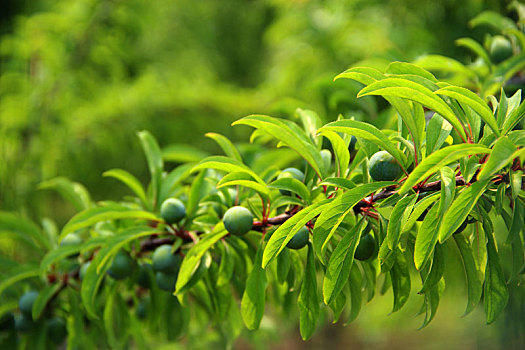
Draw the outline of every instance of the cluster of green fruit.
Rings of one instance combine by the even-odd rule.
[[[26,333],[38,327],[45,327],[47,337],[54,345],[62,344],[67,335],[66,323],[64,319],[58,316],[46,317],[41,317],[37,319],[33,319],[33,306],[40,293],[34,290],[29,290],[20,297],[19,302],[19,309],[20,313],[16,315],[12,312],[4,314],[0,320],[0,332],[5,332],[16,331],[22,333]]]

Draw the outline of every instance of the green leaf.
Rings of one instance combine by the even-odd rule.
[[[436,191],[436,193],[429,195],[425,197],[415,204],[414,208],[407,221],[402,227],[402,232],[407,232],[412,229],[418,218],[424,213],[427,208],[437,201],[440,197],[440,193]]]
[[[430,89],[418,83],[406,79],[396,78],[387,78],[371,84],[364,88],[358,93],[358,97],[370,95],[376,95],[392,97],[397,97],[413,101],[419,103],[428,108],[438,113],[449,122],[463,139],[466,139],[465,129],[450,107],[440,98],[433,93]]]
[[[358,267],[355,263],[352,267],[350,274],[350,279],[349,281],[351,305],[349,318],[345,323],[346,326],[351,322],[356,319],[361,309],[362,303],[362,276]]]
[[[323,200],[323,201],[315,203],[303,209],[297,213],[280,226],[272,235],[265,248],[262,260],[262,267],[264,268],[285,248],[287,243],[294,236],[296,232],[308,222],[320,213],[330,204],[330,200]]]
[[[357,185],[352,181],[344,178],[336,177],[330,177],[325,179],[319,184],[320,186],[324,185],[331,186],[339,188],[347,189],[349,190],[355,188]]]
[[[105,300],[105,304],[103,315],[104,327],[107,335],[107,339],[110,346],[115,349],[120,349],[125,347],[127,340],[129,336],[130,326],[129,309],[121,295],[115,286],[113,286],[111,291]]]
[[[151,184],[153,191],[153,207],[157,207],[158,196],[160,189],[161,178],[164,165],[161,151],[158,144],[153,136],[147,131],[142,131],[137,133],[147,160],[148,166],[150,172],[151,178]]]
[[[458,234],[453,236],[460,253],[467,279],[468,299],[466,309],[463,316],[465,316],[474,310],[474,309],[481,299],[483,287],[483,282],[481,277],[481,273],[477,267],[473,253],[473,249],[468,240],[463,234]]]
[[[166,199],[172,197],[176,191],[177,186],[188,177],[191,173],[191,169],[193,168],[193,164],[185,164],[179,166],[172,171],[165,177],[163,178],[159,195],[159,203],[161,203]]]
[[[234,159],[222,156],[212,156],[203,160],[193,167],[191,171],[194,172],[210,168],[222,171],[229,173],[236,172],[241,172],[245,173],[249,175],[255,180],[259,183],[265,185],[264,180],[248,167],[242,163]]]
[[[6,232],[14,235],[32,246],[39,246],[48,249],[51,247],[51,243],[43,233],[39,227],[29,220],[8,212],[0,211],[0,232]]]
[[[229,245],[223,241],[224,244],[222,245],[223,249],[221,251],[221,257],[218,274],[217,283],[218,287],[228,284],[232,277],[235,263],[234,254]]]
[[[415,185],[433,174],[443,167],[464,157],[467,157],[474,154],[478,154],[491,153],[490,149],[482,145],[476,144],[459,144],[446,147],[439,150],[428,156],[421,162],[418,165],[412,172],[403,184],[399,190],[399,195],[402,195],[406,193]]]
[[[316,328],[317,322],[319,315],[319,301],[317,289],[317,283],[313,248],[310,243],[308,246],[308,252],[305,272],[297,302],[299,307],[300,315],[300,332],[303,340],[309,339],[313,334]]]
[[[442,216],[440,214],[440,209],[438,205],[434,205],[425,217],[416,237],[414,256],[414,261],[416,269],[420,270],[423,267],[430,257],[438,240],[438,232],[437,228],[439,227]]]
[[[229,139],[222,135],[221,134],[209,132],[204,135],[214,140],[220,146],[227,156],[236,160],[237,160],[242,163],[242,158],[238,150],[237,149]]]
[[[56,190],[62,197],[72,203],[75,209],[79,211],[91,207],[91,202],[90,195],[84,186],[78,183],[72,181],[64,177],[58,177],[40,183],[38,187],[40,189]]]
[[[458,46],[464,47],[468,49],[483,60],[486,65],[489,69],[490,71],[492,68],[492,64],[489,56],[487,52],[483,47],[483,46],[476,41],[470,38],[460,38],[455,41]]]
[[[329,123],[320,128],[318,132],[322,133],[325,131],[342,132],[361,138],[368,140],[378,145],[380,148],[385,150],[391,154],[399,163],[404,168],[406,164],[406,157],[389,139],[381,130],[370,124],[353,120],[348,120],[346,119]]]
[[[495,118],[487,104],[475,93],[465,88],[454,86],[448,86],[438,90],[433,93],[437,94],[447,96],[455,99],[461,103],[466,105],[472,108],[479,115],[498,137],[500,132]]]
[[[479,199],[483,194],[490,181],[488,180],[476,182],[464,190],[459,194],[443,217],[439,231],[439,242],[442,243],[446,240],[460,227],[474,207]]]
[[[389,248],[392,249],[398,244],[401,233],[401,230],[403,222],[403,217],[407,217],[407,215],[411,212],[417,198],[417,194],[414,194],[403,198],[396,203],[393,209],[388,223],[386,240]]]
[[[394,295],[394,304],[392,312],[396,312],[402,308],[408,299],[411,290],[410,275],[407,262],[403,254],[398,250],[395,256],[395,261],[390,271],[390,273]]]
[[[0,297],[4,291],[8,288],[17,283],[26,279],[37,277],[39,276],[39,267],[34,265],[23,265],[18,267],[11,271],[9,271],[7,275],[3,275],[0,284]]]
[[[323,283],[323,295],[325,304],[329,305],[336,299],[341,292],[348,281],[354,258],[355,251],[360,239],[360,235],[363,221],[361,220],[359,224],[355,225],[352,229],[346,232],[334,250],[329,260]]]
[[[508,133],[522,120],[525,115],[525,102],[524,102],[519,105],[519,107],[512,110],[508,116],[505,120],[503,124],[502,131],[502,135],[506,135]]]
[[[183,288],[190,280],[197,269],[202,257],[215,243],[228,234],[228,232],[222,228],[214,232],[207,234],[201,236],[201,240],[192,247],[187,253],[183,260],[177,279],[176,286],[175,295],[180,293]]]
[[[95,306],[95,298],[98,290],[107,270],[110,266],[110,263],[115,254],[124,246],[130,242],[143,237],[158,233],[158,230],[148,227],[139,227],[130,228],[116,234],[116,235],[109,237],[104,245],[99,251],[88,268],[83,279],[80,292],[82,301],[84,305],[87,315],[94,319],[98,318]]]
[[[272,182],[269,187],[290,191],[297,194],[304,200],[308,203],[310,200],[310,192],[304,183],[294,178],[281,178]]]
[[[259,328],[264,313],[265,299],[265,291],[267,283],[266,275],[266,271],[261,267],[262,263],[263,250],[262,246],[258,248],[253,267],[246,281],[246,285],[241,302],[241,312],[242,318],[247,328],[251,330],[255,330]]]
[[[74,216],[63,228],[60,235],[60,240],[68,234],[77,230],[91,226],[100,221],[123,219],[134,219],[160,221],[158,217],[152,213],[145,211],[131,209],[127,207],[115,204],[109,204],[111,205],[90,208],[83,211]]]
[[[441,191],[440,201],[439,208],[440,206],[439,215],[443,215],[449,207],[453,200],[455,195],[456,183],[455,174],[454,170],[449,167],[444,167],[440,169]]]
[[[350,160],[350,156],[349,152],[348,147],[342,138],[335,132],[327,130],[323,130],[319,134],[329,139],[330,142],[334,151],[335,156],[337,161],[337,166],[338,170],[337,174],[340,176],[345,176],[348,166]]]
[[[186,208],[186,217],[190,219],[194,217],[196,212],[198,208],[199,202],[208,194],[211,189],[210,184],[205,181],[207,170],[203,170],[194,178],[191,185]]]
[[[308,162],[320,178],[324,178],[327,171],[324,167],[323,161],[316,147],[303,131],[295,124],[287,120],[274,118],[268,116],[258,115],[251,115],[236,121],[231,125],[247,125],[262,130],[266,133],[277,139],[283,144],[289,147],[295,151]]]
[[[434,253],[430,270],[424,279],[422,289],[417,293],[420,294],[427,293],[431,289],[435,287],[440,281],[442,279],[445,268],[446,259],[447,251],[445,247],[440,244],[436,244],[434,249]]]
[[[436,83],[437,81],[434,75],[421,67],[411,63],[401,62],[391,62],[388,66],[385,73],[390,74],[416,75],[427,79],[432,82]]]
[[[455,75],[462,75],[468,78],[476,78],[475,72],[456,60],[451,58],[439,55],[425,55],[418,58],[414,61],[415,64],[424,68],[431,71],[436,71],[446,73],[451,73]]]
[[[486,219],[483,223],[487,238],[487,264],[485,269],[484,304],[487,324],[493,323],[498,316],[503,310],[507,304],[509,297],[509,293],[507,287],[505,277],[500,262],[493,235],[493,229],[490,229]]]
[[[478,176],[479,180],[485,180],[490,178],[497,172],[504,167],[512,163],[512,161],[515,157],[514,153],[517,149],[515,145],[512,143],[508,137],[503,137],[497,140],[493,148],[490,156],[487,161],[484,165]]]
[[[57,292],[64,287],[59,283],[55,283],[57,284],[49,285],[45,286],[41,291],[40,289],[38,296],[35,301],[33,305],[32,312],[32,318],[35,320],[39,319],[46,306],[51,299]]]
[[[259,193],[263,197],[267,200],[270,196],[270,193],[268,187],[257,182],[253,181],[252,177],[245,173],[241,172],[233,172],[235,173],[230,173],[224,176],[217,184],[217,188],[220,188],[228,186],[241,186],[252,189]]]
[[[162,149],[162,159],[167,162],[184,163],[193,163],[197,162],[206,157],[210,154],[188,144],[170,144]]]
[[[484,11],[469,21],[469,26],[474,27],[481,25],[486,25],[491,26],[496,29],[501,31],[507,29],[516,28],[515,23],[510,19],[496,12],[492,11]]]
[[[124,170],[120,169],[114,169],[103,172],[103,176],[108,177],[112,177],[119,180],[127,186],[134,192],[145,206],[147,202],[146,194],[141,183],[140,183],[138,179],[128,172]]]
[[[370,84],[374,82],[385,78],[384,74],[380,72],[380,71],[370,67],[353,67],[336,76],[333,81],[343,78],[355,80],[365,85]]]
[[[316,112],[299,108],[297,108],[295,112],[301,120],[305,131],[311,140],[317,145],[317,133],[316,135],[317,130],[321,125],[321,120]]]

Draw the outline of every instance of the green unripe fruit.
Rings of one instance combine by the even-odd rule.
[[[147,316],[147,308],[146,301],[142,300],[138,303],[138,304],[136,308],[136,314],[137,318],[142,320],[146,318]]]
[[[37,298],[39,294],[37,291],[31,290],[29,291],[28,291],[24,294],[22,296],[19,300],[19,308],[22,313],[23,314],[31,319],[32,319],[32,311],[34,303]]]
[[[10,312],[5,314],[0,318],[0,332],[5,331],[7,331],[13,329],[15,325],[15,321],[14,314]]]
[[[15,319],[15,330],[19,332],[28,332],[35,328],[36,324],[37,323],[32,320],[32,318],[27,316],[23,314],[20,315],[20,316]]]
[[[179,199],[173,198],[169,198],[162,203],[160,213],[163,220],[168,224],[172,224],[177,223],[183,219],[186,215],[186,210],[184,204]]]
[[[181,259],[179,255],[172,253],[172,246],[168,244],[157,247],[152,256],[153,268],[156,271],[166,272],[170,271],[174,271],[180,264]]]
[[[158,287],[162,290],[170,292],[174,292],[178,274],[177,272],[167,272],[169,273],[161,272],[157,272],[156,275],[156,280]]]
[[[247,209],[243,207],[239,206],[234,206],[236,207],[229,208],[224,215],[223,220],[224,225],[226,229],[230,234],[237,235],[243,235],[250,231],[252,227],[253,223],[253,216],[251,212]]]
[[[133,259],[126,253],[120,250],[116,255],[110,267],[107,271],[108,275],[117,280],[124,279],[132,275],[135,263]]]
[[[493,62],[497,64],[502,62],[507,59],[513,56],[513,50],[511,42],[503,36],[498,35],[493,37],[490,47],[490,55]]]
[[[357,141],[356,137],[352,135],[349,143],[348,149],[351,154],[354,150],[355,152],[355,146]]]
[[[291,249],[300,249],[307,245],[307,244],[309,240],[309,229],[305,226],[304,226],[297,232],[287,244],[286,246]]]
[[[82,239],[76,234],[74,233],[70,233],[64,237],[60,243],[60,247],[67,246],[74,246],[79,245],[82,243]],[[77,254],[72,254],[67,257],[69,258],[75,258],[79,256],[79,253],[75,253]]]
[[[331,166],[331,161],[332,155],[330,151],[326,149],[322,149],[320,152],[323,162],[324,168],[327,170],[329,170]]]
[[[47,329],[48,337],[53,343],[57,344],[61,344],[67,336],[67,332],[66,323],[64,319],[59,317],[54,317],[48,320],[46,325]]]
[[[153,269],[152,265],[148,263],[144,263],[139,266],[139,270],[137,280],[137,284],[141,287],[147,289],[151,288],[151,276],[153,272]]]
[[[79,279],[82,280],[83,280],[86,273],[88,269],[91,264],[91,261],[89,261],[83,264],[82,265],[79,270]]]
[[[369,172],[371,177],[376,181],[392,181],[398,177],[401,172],[401,168],[395,159],[392,155],[385,151],[379,151],[373,155],[370,159],[369,166]]]
[[[305,177],[304,173],[300,170],[296,168],[291,167],[285,169],[278,175],[277,179],[286,178],[294,178],[299,181],[303,182]],[[279,190],[281,194],[282,195],[287,196],[291,196],[291,192],[286,190]]]
[[[375,241],[374,237],[370,234],[365,234],[365,235],[361,237],[360,241],[356,249],[354,256],[355,259],[362,261],[369,260],[367,259],[371,258],[375,250]]]

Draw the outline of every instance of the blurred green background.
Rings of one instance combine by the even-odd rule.
[[[468,52],[455,46],[454,40],[463,36],[483,41],[484,31],[470,29],[467,21],[484,10],[491,10],[507,15],[507,0],[444,0],[436,1],[402,0],[381,1],[377,0],[155,0],[4,0],[0,15],[0,210],[22,211],[34,218],[49,216],[63,223],[74,211],[49,192],[36,190],[39,182],[63,175],[85,185],[96,199],[118,199],[126,190],[101,176],[102,172],[112,168],[123,168],[143,179],[147,178],[147,169],[136,135],[137,130],[148,129],[163,146],[185,144],[212,153],[217,152],[215,144],[203,135],[209,131],[221,133],[239,142],[248,142],[248,129],[230,126],[232,121],[252,113],[293,118],[296,107],[315,109],[325,121],[334,120],[339,113],[351,114],[374,123],[381,105],[354,100],[359,87],[349,81],[332,82],[333,76],[361,60],[412,60],[425,53],[442,54],[468,62]],[[423,331],[416,331],[420,320],[415,318],[419,301],[388,318],[391,299],[388,295],[367,306],[356,323],[348,327],[328,327],[310,342],[303,345],[293,325],[281,327],[291,333],[278,332],[273,340],[255,347],[296,348],[355,348],[472,349],[521,348],[524,334],[515,334],[505,324],[513,319],[509,314],[492,327],[484,326],[482,310],[461,320],[466,292],[453,290],[446,293],[435,321]],[[238,348],[251,348],[254,343],[241,343]],[[510,311],[524,315],[523,307]]]

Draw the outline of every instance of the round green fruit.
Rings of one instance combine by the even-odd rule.
[[[224,215],[223,220],[224,225],[226,229],[230,234],[237,235],[243,235],[250,231],[252,227],[253,223],[253,216],[251,212],[247,209],[243,207],[239,206],[234,206],[236,207],[229,208]]]
[[[172,245],[167,244],[157,247],[152,256],[152,260],[153,264],[152,266],[155,271],[159,271],[163,272],[174,271],[180,264],[181,259],[179,255],[172,253]]]
[[[361,237],[360,241],[356,249],[354,256],[355,259],[362,261],[369,260],[367,259],[371,258],[375,250],[375,241],[374,237],[370,234],[365,234],[365,235]]]
[[[170,292],[174,292],[178,274],[177,272],[157,272],[156,275],[156,280],[158,287],[162,290]]]
[[[161,216],[164,221],[168,224],[172,224],[177,223],[183,219],[186,215],[186,210],[184,204],[179,199],[173,198],[169,198],[162,203],[161,208]]]
[[[20,314],[15,320],[15,330],[19,332],[28,332],[35,328],[36,322],[33,321],[32,318],[27,316],[23,314]]]
[[[331,164],[332,155],[330,151],[326,149],[322,149],[320,152],[323,162],[323,164],[325,168],[328,172],[329,168],[330,170]]]
[[[307,245],[307,244],[309,240],[309,229],[305,226],[303,226],[292,238],[287,244],[286,246],[291,249],[300,249]]]
[[[110,267],[107,271],[108,275],[117,280],[124,279],[132,275],[135,263],[133,259],[126,253],[120,250],[116,255]]]
[[[86,273],[88,269],[91,264],[91,261],[87,261],[86,263],[82,264],[79,270],[79,279],[82,280],[83,280]]]
[[[503,36],[498,35],[493,37],[490,47],[490,54],[491,58],[494,63],[498,64],[509,58],[513,56],[513,50],[511,42]]]
[[[369,166],[369,172],[371,177],[376,181],[392,181],[398,177],[401,172],[401,168],[395,159],[392,155],[385,151],[379,151],[373,155],[370,159]]]
[[[15,321],[14,314],[11,312],[9,312],[5,314],[0,318],[0,332],[5,331],[7,331],[13,329],[15,325]]]
[[[49,319],[46,324],[48,336],[51,341],[56,344],[61,344],[67,336],[67,332],[66,323],[64,319],[59,317],[54,317]]]
[[[137,280],[137,284],[141,287],[147,289],[151,288],[151,276],[153,272],[153,269],[152,265],[148,263],[144,263],[139,266],[139,270]]]
[[[22,296],[19,300],[19,308],[22,313],[23,314],[31,319],[32,319],[32,311],[34,303],[37,298],[39,294],[37,291],[31,290],[29,291],[28,291],[24,294]]]

